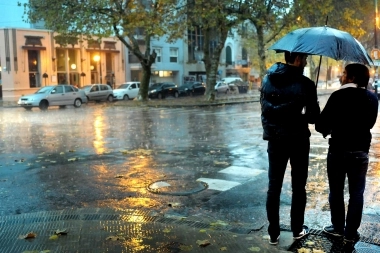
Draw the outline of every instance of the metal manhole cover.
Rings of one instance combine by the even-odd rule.
[[[167,180],[163,180],[157,181],[149,185],[147,188],[150,192],[158,194],[167,195],[184,196],[193,194],[204,190],[208,188],[208,186],[205,182],[197,181],[193,181],[177,179],[165,179]]]

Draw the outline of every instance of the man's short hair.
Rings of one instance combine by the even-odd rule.
[[[293,64],[297,56],[301,56],[302,57],[306,55],[308,55],[303,53],[293,52],[286,51],[284,52],[285,56],[285,60],[287,64],[288,63]]]
[[[346,78],[348,79],[352,79],[354,80],[353,83],[357,84],[359,88],[360,87],[367,87],[367,86],[369,82],[370,75],[369,70],[365,65],[357,63],[352,63],[354,64],[350,64],[346,65],[345,69],[346,73]]]

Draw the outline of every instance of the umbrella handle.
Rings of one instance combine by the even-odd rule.
[[[322,56],[320,56],[319,64],[318,69],[318,71],[316,79],[316,89],[318,85],[319,73],[320,75],[320,69],[322,58]]]

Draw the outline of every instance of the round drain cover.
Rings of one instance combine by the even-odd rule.
[[[149,185],[147,189],[151,192],[154,193],[158,194],[167,195],[184,196],[193,194],[204,190],[208,188],[208,186],[205,182],[197,181],[192,181],[177,179],[165,179],[167,180],[163,180],[157,181]]]

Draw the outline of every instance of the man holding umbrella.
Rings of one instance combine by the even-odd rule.
[[[269,224],[268,231],[270,238],[270,244],[277,244],[280,236],[279,209],[281,191],[284,175],[288,162],[290,160],[292,181],[291,228],[294,239],[299,239],[307,235],[309,231],[308,227],[303,224],[306,201],[306,192],[305,188],[308,175],[309,154],[310,146],[309,138],[311,134],[307,124],[314,124],[320,113],[315,83],[302,74],[306,64],[307,54],[285,51],[285,58],[286,64],[279,62],[270,67],[262,82],[261,95],[260,99],[262,112],[261,119],[264,132],[263,139],[268,141],[268,156],[269,164],[268,175],[269,179],[266,208]]]
[[[328,234],[338,237],[344,237],[345,246],[352,248],[359,239],[361,235],[357,231],[361,223],[363,204],[363,194],[365,189],[366,175],[368,167],[368,154],[372,137],[370,130],[374,125],[376,121],[378,112],[378,100],[376,95],[366,89],[370,76],[368,68],[361,64],[355,63],[346,66],[341,79],[342,86],[330,96],[315,126],[317,131],[323,134],[323,138],[330,134],[329,145],[329,149],[327,157],[327,172],[330,192],[329,199],[332,225],[324,227],[323,231]],[[345,179],[347,175],[348,181],[349,196],[347,215],[345,213],[344,195]]]

